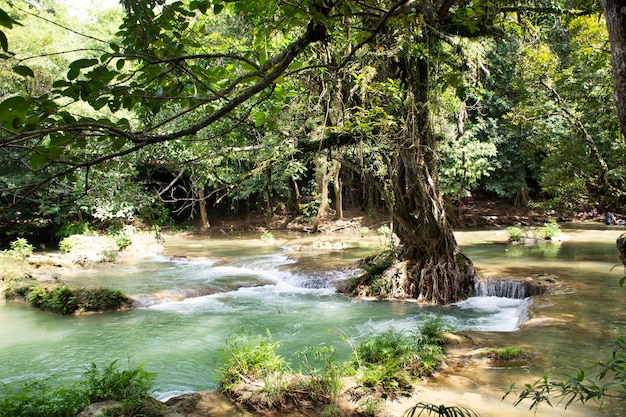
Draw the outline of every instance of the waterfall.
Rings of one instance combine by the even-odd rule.
[[[481,279],[476,282],[475,287],[476,296],[489,297],[487,296],[503,297],[515,299],[523,299],[531,296],[540,294],[543,292],[541,287],[534,285],[527,280],[521,279]]]

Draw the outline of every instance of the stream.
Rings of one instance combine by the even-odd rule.
[[[144,365],[147,370],[157,374],[154,396],[162,400],[182,393],[215,389],[221,351],[229,337],[239,331],[265,335],[282,342],[281,353],[290,359],[303,347],[333,344],[342,360],[348,359],[351,349],[345,338],[353,342],[390,328],[411,330],[430,317],[441,316],[453,329],[500,346],[517,344],[537,352],[537,358],[522,366],[508,367],[470,366],[450,382],[456,393],[484,416],[497,416],[512,409],[512,399],[498,400],[509,385],[534,381],[547,371],[571,371],[604,359],[612,349],[611,340],[626,336],[625,289],[617,283],[624,272],[615,248],[615,240],[624,230],[596,225],[563,228],[562,243],[539,247],[511,246],[504,244],[508,234],[503,230],[461,231],[454,235],[481,275],[517,278],[543,273],[556,275],[570,289],[554,295],[542,295],[524,299],[497,297],[474,297],[453,306],[430,307],[409,303],[353,300],[337,293],[333,284],[349,277],[353,263],[386,243],[378,236],[359,237],[358,231],[336,235],[275,234],[272,242],[262,241],[259,233],[230,236],[167,238],[162,251],[125,259],[121,263],[65,274],[60,279],[76,286],[104,286],[123,290],[142,305],[132,311],[80,316],[58,316],[16,303],[0,302],[0,383],[18,383],[47,378],[60,381],[74,381],[91,362],[104,366],[114,360]],[[571,407],[565,416],[622,416],[624,404],[607,402],[601,409],[597,404]],[[564,409],[542,406],[538,415],[562,415]],[[523,404],[515,409],[522,415],[532,415]]]

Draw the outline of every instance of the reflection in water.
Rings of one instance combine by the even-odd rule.
[[[163,254],[131,261],[112,269],[79,272],[63,278],[75,285],[90,286],[101,285],[121,289],[143,301],[143,307],[129,312],[77,317],[60,317],[15,304],[0,305],[0,383],[22,381],[54,375],[61,380],[75,378],[91,362],[105,364],[113,360],[127,358],[158,374],[156,396],[164,398],[184,392],[214,389],[221,347],[239,327],[260,335],[270,330],[274,339],[282,341],[282,353],[289,358],[302,347],[323,344],[335,344],[341,359],[348,359],[351,349],[340,337],[346,334],[352,341],[389,328],[413,329],[429,317],[441,316],[457,330],[465,331],[494,345],[518,344],[538,352],[538,359],[525,369],[507,369],[467,368],[462,378],[471,378],[472,384],[458,383],[461,394],[469,389],[486,400],[502,387],[534,380],[553,367],[564,368],[579,367],[599,360],[598,353],[609,353],[611,339],[624,336],[626,317],[624,313],[624,291],[617,283],[622,270],[610,270],[619,261],[613,245],[618,234],[607,231],[571,230],[570,239],[549,249],[537,247],[507,247],[505,234],[499,231],[457,233],[460,243],[482,274],[487,276],[526,277],[539,272],[555,275],[576,291],[570,294],[533,296],[531,300],[487,296],[472,298],[452,306],[426,307],[411,303],[368,302],[349,299],[335,292],[333,283],[348,278],[354,261],[371,253],[380,243],[377,237],[362,239],[357,236],[341,236],[346,249],[315,250],[314,244],[321,236],[276,235],[276,245],[268,245],[253,237],[225,238],[208,237],[170,240]],[[614,415],[611,406],[601,411],[585,407],[586,415]]]

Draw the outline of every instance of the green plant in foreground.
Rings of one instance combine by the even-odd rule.
[[[404,412],[403,417],[418,417],[423,415],[429,416],[433,415],[437,416],[452,417],[478,417],[478,414],[471,409],[470,408],[430,404],[424,403],[419,403]]]
[[[28,383],[18,388],[14,386],[4,385],[0,391],[0,409],[3,417],[74,417],[89,404],[101,401],[111,400],[121,402],[113,415],[118,416],[159,415],[155,413],[150,413],[149,401],[154,375],[145,371],[142,366],[133,367],[129,366],[126,370],[117,370],[116,361],[112,363],[103,369],[93,364],[85,372],[78,383],[59,388],[54,388],[46,381],[37,381]]]
[[[445,324],[440,318],[429,318],[418,330],[408,333],[400,332],[392,329],[368,338],[354,347],[354,363],[357,367],[357,379],[365,386],[380,391],[386,396],[392,396],[409,392],[412,387],[412,380],[416,377],[432,374],[444,356],[441,334],[444,330]]]
[[[601,401],[607,398],[611,398],[626,402],[626,340],[618,338],[615,342],[614,349],[606,361],[598,363],[600,369],[595,375],[590,377],[584,370],[579,370],[576,375],[562,374],[560,380],[553,380],[547,375],[531,384],[525,384],[524,388],[520,391],[514,405],[517,406],[525,400],[530,400],[530,409],[537,408],[542,402],[552,406],[552,400],[558,400],[559,403],[564,402],[566,408],[575,402],[585,403],[591,400]],[[503,398],[518,390],[513,383],[505,394]]]
[[[312,400],[322,403],[329,403],[335,401],[342,386],[340,378],[344,373],[346,369],[337,363],[336,349],[332,346],[320,346],[318,347],[307,347],[297,353],[302,361],[302,367],[301,372],[308,377],[304,381],[305,388]]]
[[[124,415],[138,415],[144,406],[152,391],[155,374],[147,372],[141,365],[121,370],[117,369],[117,361],[112,361],[105,369],[100,369],[96,364],[92,363],[83,376],[81,387],[85,393],[89,403],[95,403],[108,400],[112,400],[121,402]]]
[[[268,333],[267,337],[253,336],[240,332],[229,339],[223,351],[223,363],[219,371],[219,383],[222,390],[228,393],[233,391],[236,385],[243,381],[247,382],[260,381],[273,374],[284,374],[288,369],[285,359],[277,353],[280,343],[271,341],[271,334]]]
[[[62,314],[70,314],[76,311],[78,307],[75,294],[69,287],[65,285],[51,289],[40,286],[35,286],[30,289],[27,296],[27,300],[31,305],[40,309]]]

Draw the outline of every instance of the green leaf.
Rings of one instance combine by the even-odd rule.
[[[95,110],[99,110],[108,104],[108,97],[104,96],[102,97],[100,97],[92,102],[91,101],[91,105]]]
[[[213,11],[215,15],[219,14],[224,8],[224,5],[219,3],[215,3],[213,7]]]
[[[265,122],[267,117],[265,113],[260,111],[259,111],[252,113],[251,117],[254,122],[255,127],[259,127],[262,126]]]
[[[6,36],[3,31],[0,31],[0,46],[4,51],[8,52],[8,40]]]
[[[30,160],[30,166],[34,169],[39,169],[45,166],[49,163],[49,159],[47,155],[47,154],[37,151],[36,151],[32,153]]]
[[[116,63],[116,67],[118,71],[122,69],[124,69],[123,68],[125,64],[125,60],[123,59],[119,59]]]
[[[0,103],[0,112],[23,112],[27,110],[30,106],[30,102],[23,97],[19,96],[14,96],[5,100]]]
[[[122,148],[126,142],[126,139],[123,137],[118,137],[112,142],[111,147],[111,149],[114,151],[118,150]]]
[[[625,276],[621,278],[619,282],[620,286],[624,286],[624,284],[626,281],[626,276]]]
[[[10,29],[14,26],[12,25],[16,23],[19,25],[19,23],[17,22],[8,15],[4,10],[0,8],[0,25],[6,27]]]
[[[94,58],[90,59],[80,59],[73,62],[69,65],[70,69],[76,69],[80,70],[81,69],[90,67],[99,64],[99,60]]]
[[[35,75],[32,69],[26,66],[22,65],[18,65],[18,66],[13,67],[13,71],[21,76],[34,78],[36,76]]]
[[[80,74],[80,69],[78,68],[70,68],[70,69],[67,74],[67,78],[70,80],[73,80],[77,78]]]

